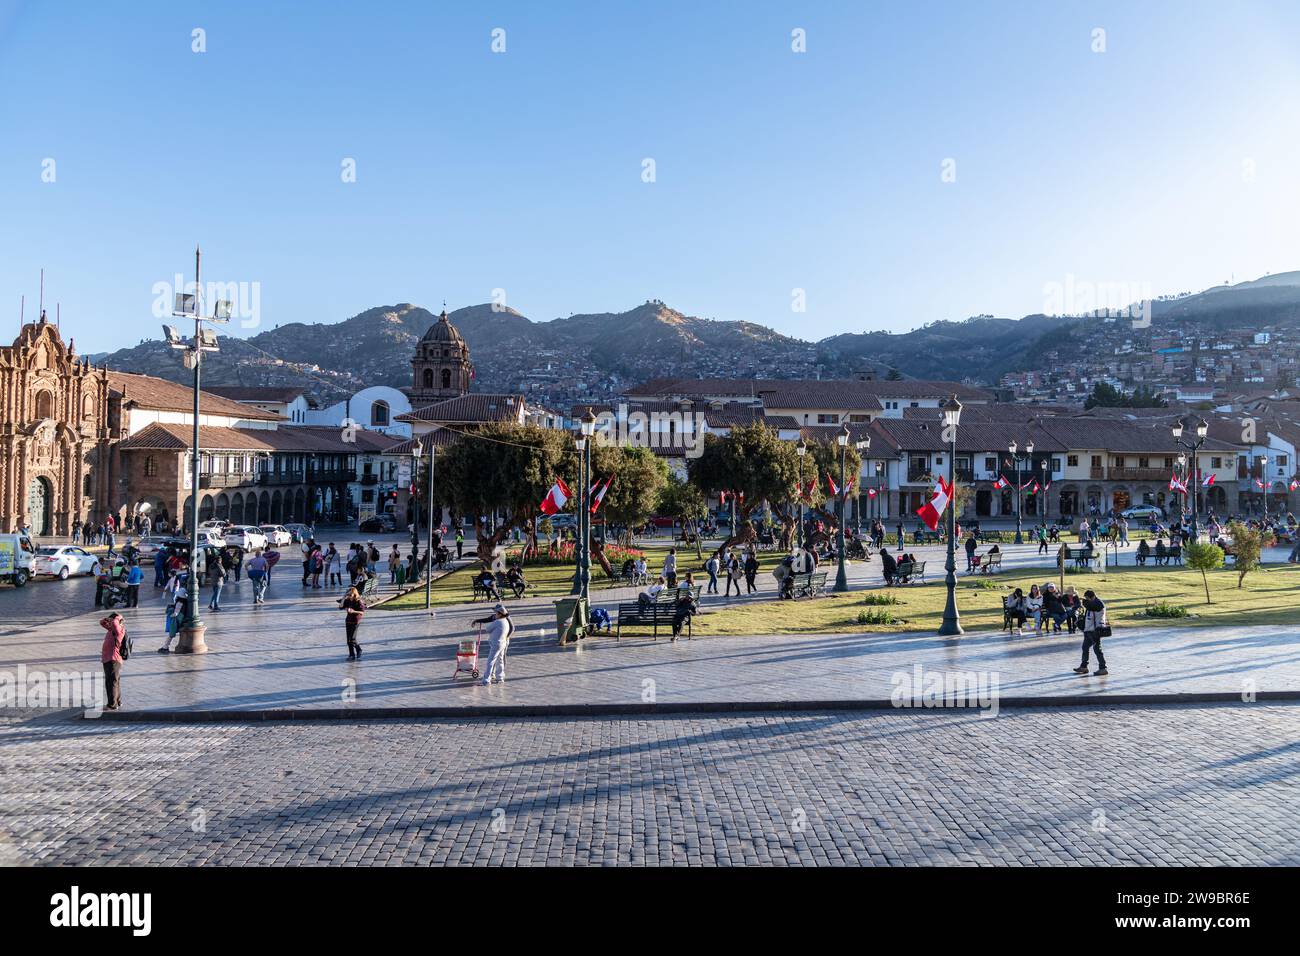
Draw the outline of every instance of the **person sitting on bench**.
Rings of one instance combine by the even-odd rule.
[[[1155,552],[1155,565],[1162,565],[1166,563],[1168,558],[1168,553],[1166,547],[1162,538],[1157,538]]]
[[[1146,539],[1142,539],[1139,543],[1136,554],[1136,561],[1138,565],[1145,565],[1151,553],[1151,549]]]
[[[892,586],[896,579],[898,567],[898,562],[893,555],[890,554],[886,548],[882,547],[879,552],[884,580],[885,586]]]
[[[520,566],[516,564],[510,567],[506,575],[506,582],[513,592],[517,599],[522,597],[527,587],[527,584]]]
[[[638,604],[643,608],[651,606],[656,600],[659,594],[665,590],[666,584],[664,576],[659,576],[656,581],[644,589],[638,596]]]
[[[497,601],[501,600],[495,576],[491,570],[485,568],[475,577],[474,582],[475,586],[485,591],[487,596]]]
[[[680,634],[683,627],[699,609],[692,589],[687,587],[679,590],[672,625],[672,632],[671,641],[675,641]]]
[[[1021,633],[1027,618],[1026,598],[1021,588],[1016,588],[1006,600],[1006,610],[1010,621],[1014,623],[1016,632]]]

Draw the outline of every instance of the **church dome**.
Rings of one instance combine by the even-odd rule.
[[[454,325],[450,323],[445,309],[437,320],[427,331],[421,339],[422,343],[455,345],[464,349],[465,344],[461,335]]]

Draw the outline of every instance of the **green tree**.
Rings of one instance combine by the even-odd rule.
[[[478,558],[488,567],[495,551],[515,525],[529,529],[530,545],[536,546],[535,520],[541,503],[557,476],[563,477],[577,496],[577,453],[571,436],[564,432],[527,425],[494,424],[465,435],[437,456],[434,493],[458,514],[471,516],[475,524]],[[501,508],[508,517],[490,536],[482,517]]]
[[[1207,604],[1212,603],[1208,586],[1208,572],[1222,568],[1224,560],[1224,552],[1217,545],[1210,542],[1190,542],[1183,548],[1183,555],[1186,566],[1190,569],[1200,571],[1203,577],[1203,584],[1205,589]]]
[[[598,512],[609,521],[629,529],[642,525],[653,515],[668,477],[668,464],[649,448],[637,447],[603,446],[598,443],[593,450],[592,471],[592,484],[613,475],[613,480]]]
[[[697,556],[702,559],[702,546],[698,523],[707,516],[707,504],[702,493],[696,486],[671,474],[660,492],[657,513],[681,522],[684,531],[689,530],[695,537]]]
[[[1272,535],[1267,531],[1254,529],[1238,521],[1231,521],[1227,528],[1234,554],[1234,564],[1238,577],[1238,589],[1242,588],[1246,575],[1259,567],[1262,561],[1262,554],[1266,541],[1271,539]]]
[[[1094,386],[1093,391],[1085,402],[1085,409],[1090,409],[1096,407],[1125,407],[1127,403],[1127,398],[1122,392],[1105,382],[1097,382]]]
[[[726,540],[718,550],[750,541],[755,534],[748,518],[765,501],[774,504],[792,501],[798,473],[797,456],[793,445],[780,439],[775,431],[760,421],[748,425],[734,426],[728,436],[706,435],[701,456],[687,461],[689,480],[706,496],[732,490],[745,496],[739,501],[737,536]],[[811,469],[805,468],[805,482],[811,477]]]

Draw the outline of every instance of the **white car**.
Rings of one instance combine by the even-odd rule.
[[[153,558],[157,552],[169,544],[177,540],[177,536],[169,535],[152,535],[140,538],[135,544],[141,557]]]
[[[238,547],[245,551],[264,550],[268,547],[268,539],[266,535],[260,528],[253,526],[232,526],[225,531],[224,540],[226,545]]]
[[[293,543],[293,535],[287,528],[281,525],[264,524],[260,526],[260,529],[266,537],[269,543],[273,546],[279,547]]]
[[[198,543],[200,547],[207,546],[219,548],[225,547],[226,542],[223,536],[217,531],[210,528],[206,528],[201,525],[198,531]],[[188,539],[188,535],[183,536]]]
[[[43,546],[38,549],[33,562],[33,574],[55,576],[65,581],[71,575],[79,574],[98,575],[100,566],[100,559],[95,555],[77,546]]]

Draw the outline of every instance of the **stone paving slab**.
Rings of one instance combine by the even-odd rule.
[[[129,712],[242,712],[253,715],[289,710],[326,714],[475,712],[506,714],[510,708],[541,708],[624,707],[801,703],[818,706],[890,699],[897,675],[968,674],[996,681],[1001,699],[1020,702],[1071,699],[1135,701],[1168,695],[1195,695],[1184,700],[1228,699],[1246,692],[1300,692],[1300,608],[1295,627],[1152,627],[1123,624],[1106,643],[1110,677],[1075,676],[1080,638],[981,632],[950,640],[924,633],[708,637],[707,615],[700,618],[695,640],[653,640],[645,632],[631,632],[621,641],[603,636],[569,647],[557,647],[550,600],[511,603],[518,631],[509,654],[506,684],[485,688],[453,673],[456,642],[475,633],[470,621],[489,610],[482,604],[427,611],[370,611],[360,627],[365,657],[355,664],[346,659],[342,614],[334,603],[339,593],[306,592],[287,574],[274,584],[267,606],[252,606],[248,582],[227,586],[226,612],[207,615],[209,655],[156,655],[163,638],[163,613],[156,597],[146,594],[146,606],[125,612],[138,652],[124,669],[124,708]],[[101,630],[93,613],[9,631],[0,643],[0,670],[97,668]],[[855,566],[851,584],[862,587],[879,573],[874,564]],[[631,598],[631,590],[605,590],[596,597],[603,604]],[[711,597],[708,607],[726,603]]]

